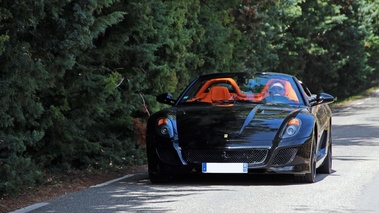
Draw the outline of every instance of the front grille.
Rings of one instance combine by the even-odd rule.
[[[187,162],[192,163],[215,162],[224,162],[243,163],[260,164],[264,162],[266,158],[268,153],[268,149],[251,149],[249,150],[182,150],[183,157]]]
[[[274,160],[273,163],[274,166],[283,165],[284,165],[291,162],[294,158],[297,152],[297,148],[287,148],[279,150],[278,154],[276,155]]]

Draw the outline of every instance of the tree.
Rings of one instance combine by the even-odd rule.
[[[379,10],[378,12],[379,4],[379,0],[368,0],[366,1],[358,1],[359,5],[358,16],[357,16],[360,20],[362,25],[359,27],[364,29],[367,33],[364,44],[365,50],[366,55],[368,59],[367,64],[374,69],[371,76],[369,75],[368,79],[377,79],[379,63],[377,59],[379,56]]]
[[[354,1],[322,1],[310,0],[304,1],[300,0],[298,1],[277,1],[275,5],[271,5],[262,13],[263,20],[259,29],[263,29],[262,35],[264,46],[266,50],[261,51],[272,61],[272,66],[262,66],[267,69],[278,72],[282,72],[292,74],[303,80],[313,91],[318,92],[323,91],[332,92],[334,96],[345,97],[352,94],[351,88],[357,88],[367,84],[368,77],[372,74],[373,70],[367,63],[367,59],[365,52],[364,42],[368,32],[362,27],[362,23],[358,12],[359,5]],[[262,42],[257,46],[261,46]]]
[[[24,3],[17,8],[8,6],[14,2],[2,1],[0,6],[2,14],[1,21],[1,31],[3,35],[6,35],[7,42],[3,42],[2,55],[0,55],[0,61],[1,79],[0,90],[1,96],[0,127],[0,192],[16,192],[25,185],[31,185],[41,177],[29,154],[24,154],[28,146],[32,146],[44,136],[43,127],[38,125],[43,113],[43,105],[38,101],[37,92],[37,88],[43,85],[46,78],[45,73],[41,73],[42,66],[38,61],[34,61],[31,56],[32,54],[30,43],[18,40],[18,38],[27,36],[26,29],[33,28],[35,20],[41,18],[41,13],[38,11],[40,5],[37,3],[34,4],[38,12],[32,14],[27,10],[28,4]]]
[[[42,177],[40,168],[51,166],[61,166],[65,168],[72,166],[77,166],[85,160],[86,156],[82,157],[81,153],[95,154],[94,149],[99,153],[98,142],[93,143],[85,137],[87,131],[101,117],[108,114],[114,107],[108,105],[110,98],[118,96],[113,94],[115,90],[109,89],[119,76],[96,64],[90,67],[82,68],[94,61],[89,60],[84,63],[81,56],[95,48],[93,41],[109,27],[121,20],[124,13],[117,11],[108,11],[107,15],[101,12],[111,6],[114,1],[91,1],[84,4],[76,1],[47,2],[43,1],[26,2],[22,1],[2,1],[0,6],[7,18],[2,18],[1,32],[5,32],[9,39],[4,45],[0,68],[2,72],[1,99],[2,108],[0,114],[1,125],[0,136],[2,143],[0,154],[1,177],[0,192],[16,192],[25,185],[31,185]]]

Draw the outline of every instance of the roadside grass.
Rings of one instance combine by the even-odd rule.
[[[375,87],[368,88],[368,89],[357,92],[356,94],[347,98],[346,98],[339,100],[337,96],[337,100],[333,103],[331,104],[331,108],[336,108],[344,106],[354,101],[362,99],[368,97],[372,95],[377,91],[379,90],[379,86],[373,86]]]

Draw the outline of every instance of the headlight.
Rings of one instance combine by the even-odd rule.
[[[157,122],[157,131],[161,136],[169,138],[173,138],[174,136],[174,131],[173,124],[171,120],[167,118],[159,118]]]
[[[285,138],[287,138],[292,137],[298,133],[301,126],[301,120],[297,118],[292,118],[292,119],[288,121],[283,133],[282,132],[282,137]]]

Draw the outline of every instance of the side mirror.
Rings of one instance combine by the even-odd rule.
[[[175,104],[176,100],[174,100],[172,95],[169,93],[163,93],[165,94],[158,95],[156,98],[157,101],[161,103],[167,104],[172,106],[173,105]]]
[[[312,106],[314,106],[320,104],[326,104],[334,102],[334,97],[331,95],[327,93],[321,93],[316,96],[312,96],[310,100],[309,101]]]

